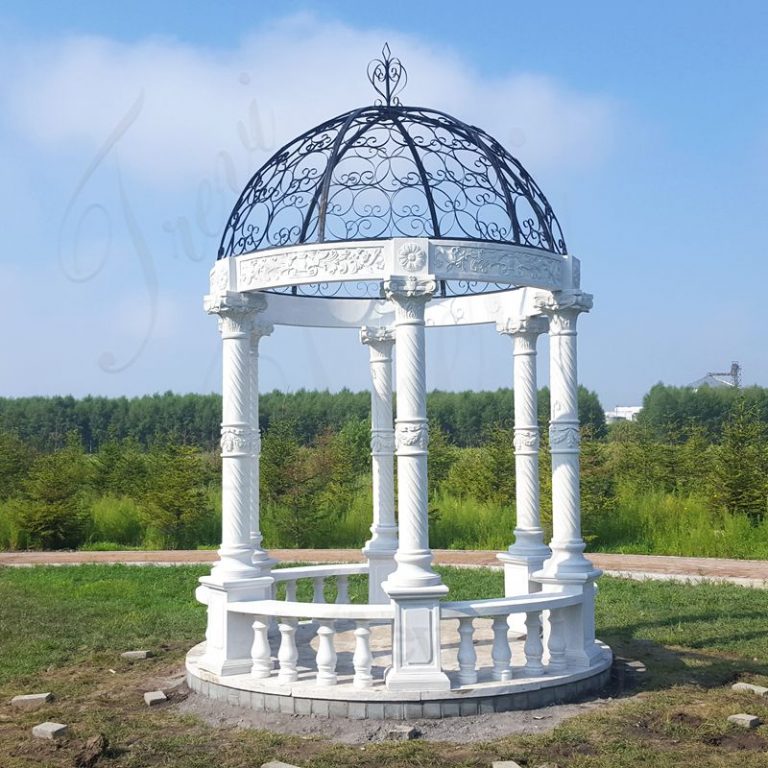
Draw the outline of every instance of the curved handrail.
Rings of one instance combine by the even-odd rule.
[[[582,594],[544,593],[536,593],[532,595],[520,595],[501,598],[447,602],[440,603],[442,618],[483,617],[504,615],[554,609],[577,605],[583,602]]]
[[[270,574],[275,582],[289,581],[304,578],[308,578],[342,576],[364,574],[368,572],[368,563],[343,564],[339,564],[330,564],[312,565],[273,569]]]
[[[226,606],[229,612],[285,618],[305,618],[325,620],[345,619],[360,621],[392,621],[394,617],[394,608],[390,605],[362,605],[323,603],[312,603],[293,601],[269,600],[259,600],[230,603]]]

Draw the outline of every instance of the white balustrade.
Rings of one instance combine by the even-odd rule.
[[[374,680],[371,626],[392,625],[395,609],[390,605],[357,605],[349,603],[349,576],[362,571],[366,566],[308,566],[303,568],[275,569],[276,581],[285,583],[284,600],[260,600],[232,603],[227,610],[252,616],[251,678],[268,679],[275,674],[278,685],[291,685],[299,680],[299,643],[308,643],[315,635],[307,630],[313,623],[316,627],[315,670],[302,668],[301,680],[319,686],[351,685],[360,689],[370,688],[381,680]],[[453,687],[476,686],[479,680],[506,683],[514,679],[566,674],[574,668],[568,656],[568,617],[581,605],[582,597],[579,593],[542,592],[495,599],[441,603],[441,620],[456,619],[458,626],[457,674]],[[513,655],[508,633],[510,616],[523,617],[526,634],[521,656]],[[351,668],[337,669],[339,633],[345,633],[354,643]],[[484,644],[489,628],[492,634],[490,653],[481,669],[478,657],[477,636],[481,630]],[[313,602],[297,602],[298,581],[311,578]],[[276,619],[280,638],[276,671],[270,643],[270,628]],[[322,595],[327,578],[336,578],[336,601],[327,604]],[[542,639],[543,621],[548,629]],[[479,624],[477,619],[484,619],[487,623]]]
[[[458,654],[459,674],[459,682],[463,685],[471,685],[476,683],[478,678],[476,666],[477,660],[477,655],[474,646],[473,638],[474,632],[474,619],[471,617],[463,617],[459,619],[459,626],[458,630],[460,638]]]

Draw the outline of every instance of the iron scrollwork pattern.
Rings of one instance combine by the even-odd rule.
[[[251,178],[233,209],[222,238],[218,258],[296,244],[403,237],[422,237],[509,243],[565,255],[566,248],[561,228],[547,199],[524,167],[487,133],[438,110],[403,106],[396,96],[407,78],[401,64],[385,49],[381,60],[373,61],[368,73],[381,98],[372,106],[356,109],[320,124],[283,147]],[[298,294],[326,295],[323,285],[298,287]],[[480,292],[468,286],[455,294]]]

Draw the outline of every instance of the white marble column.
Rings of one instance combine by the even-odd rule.
[[[395,515],[394,462],[395,447],[392,404],[392,351],[395,340],[394,329],[366,327],[361,329],[360,340],[370,351],[371,399],[371,439],[373,514],[370,537],[363,550],[363,555],[367,558],[369,567],[369,604],[383,604],[390,601],[382,586],[396,567],[394,558],[398,544],[398,532]]]
[[[548,329],[546,317],[533,316],[507,322],[498,326],[499,332],[511,337],[513,345],[514,369],[514,436],[516,492],[516,523],[513,542],[506,551],[497,556],[504,563],[505,579],[505,594],[509,596],[540,591],[540,583],[531,580],[532,574],[542,568],[544,561],[552,554],[544,542],[540,516],[539,453],[540,435],[538,420],[538,395],[536,361],[538,337]],[[525,616],[520,615],[512,627],[525,634]]]
[[[250,483],[250,543],[252,551],[252,562],[265,576],[276,562],[262,547],[263,539],[260,528],[260,474],[261,434],[259,424],[259,344],[262,338],[271,334],[273,330],[273,325],[258,320],[254,322],[250,337],[250,390],[249,394],[250,412],[250,422],[252,433]]]
[[[207,312],[218,316],[222,342],[223,374],[221,443],[222,467],[222,537],[218,560],[212,569],[210,576],[201,578],[197,598],[208,606],[208,624],[206,634],[206,650],[200,662],[201,667],[218,675],[242,674],[251,667],[250,648],[252,641],[252,629],[248,616],[229,612],[226,607],[229,603],[268,597],[273,580],[264,567],[253,563],[252,522],[253,476],[254,455],[258,453],[258,423],[254,424],[251,397],[252,370],[251,339],[257,315],[266,309],[266,300],[262,295],[226,292],[206,297],[205,307]]]
[[[595,643],[594,608],[595,580],[601,573],[584,555],[585,543],[581,535],[579,446],[580,442],[580,427],[578,413],[578,397],[576,325],[579,314],[592,308],[592,296],[577,289],[536,296],[536,307],[550,318],[550,392],[551,400],[549,438],[552,464],[552,502],[553,536],[551,543],[552,554],[535,577],[548,590],[556,589],[583,593],[583,604],[564,610],[567,662],[576,667],[587,667],[602,653]]]
[[[395,306],[396,351],[397,415],[395,432],[398,476],[398,507],[399,543],[396,557],[397,567],[383,587],[395,605],[395,618],[393,630],[393,662],[386,679],[387,688],[401,691],[448,690],[451,682],[441,670],[439,598],[448,592],[439,575],[430,568],[433,559],[428,536],[428,497],[427,474],[428,430],[426,410],[425,339],[425,306],[437,287],[432,277],[394,277],[385,283],[385,293]]]

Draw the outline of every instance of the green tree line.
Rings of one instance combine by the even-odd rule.
[[[131,439],[145,447],[170,441],[212,452],[218,445],[221,416],[221,395],[215,395],[166,393],[133,398],[84,397],[46,397],[0,398],[0,431],[13,433],[42,452],[65,447],[73,434],[77,435],[87,452],[97,452],[103,444],[116,440]],[[292,423],[295,437],[308,446],[327,431],[338,432],[348,420],[368,419],[370,404],[369,392],[352,392],[345,389],[338,392],[300,390],[293,393],[269,392],[260,397],[260,427],[266,431],[275,420]],[[513,422],[513,392],[508,389],[485,392],[431,392],[428,397],[429,416],[458,446],[478,445],[493,424]],[[598,434],[605,434],[605,420],[597,394],[581,387],[579,398],[583,424],[589,426]],[[541,415],[544,422],[549,411],[549,392],[544,388],[539,394]]]
[[[583,532],[593,550],[738,557],[768,557],[768,431],[756,392],[710,392],[682,394],[688,402],[720,403],[706,411],[710,418],[654,421],[653,407],[636,423],[582,424],[581,480]],[[0,548],[211,547],[220,541],[221,473],[219,451],[183,443],[172,432],[145,445],[135,437],[109,437],[90,451],[79,433],[72,431],[56,449],[10,431],[0,431]],[[368,415],[336,414],[341,426],[318,429],[311,438],[289,407],[273,411],[264,433],[261,467],[262,528],[266,547],[360,547],[368,537],[372,508]],[[476,422],[458,420],[464,405],[461,397],[444,401],[434,392],[431,409],[443,408],[442,418],[457,420],[446,430],[434,414],[431,423],[429,491],[430,538],[434,547],[504,549],[511,543],[515,521],[515,464],[512,426],[506,413],[512,402],[505,390],[499,395],[505,418],[493,420],[492,408]],[[543,429],[540,468],[543,525],[551,527],[551,472],[546,433]],[[656,386],[646,399],[646,408],[666,392]],[[541,405],[546,406],[547,392],[541,391]]]

